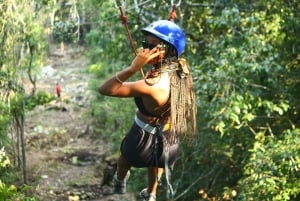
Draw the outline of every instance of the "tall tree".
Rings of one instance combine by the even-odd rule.
[[[13,135],[10,139],[16,139],[15,144],[16,149],[15,156],[19,162],[18,166],[22,167],[24,179],[24,183],[27,183],[26,168],[26,161],[24,135],[24,121],[25,115],[24,106],[27,95],[24,86],[23,79],[26,79],[27,74],[33,85],[32,93],[34,96],[36,78],[35,73],[42,63],[45,55],[45,34],[42,26],[44,22],[39,20],[45,19],[38,13],[36,1],[32,0],[15,0],[11,1],[2,1],[0,4],[0,18],[1,22],[0,43],[0,62],[0,71],[1,83],[0,87],[1,97],[1,106],[5,110],[1,110],[1,119],[5,119],[7,121],[1,121],[1,135],[8,136],[8,128],[10,125]],[[2,140],[5,138],[1,138],[2,146],[7,146],[9,145]]]

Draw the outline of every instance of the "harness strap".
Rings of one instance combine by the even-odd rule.
[[[165,175],[168,188],[167,195],[168,200],[170,198],[169,195],[171,195],[171,200],[173,200],[174,195],[174,191],[171,183],[170,182],[170,176],[171,174],[168,163],[169,161],[169,144],[165,137],[165,135],[163,135],[163,127],[159,125],[156,126],[157,129],[156,129],[155,140],[154,149],[153,154],[154,152],[154,158],[156,166],[157,168],[158,166],[158,159],[157,155],[158,151],[158,138],[160,135],[163,139],[163,146],[165,149],[165,164],[164,162]],[[158,184],[160,182],[157,173],[157,180]]]
[[[154,126],[148,123],[146,123],[141,120],[136,116],[138,115],[135,115],[135,123],[141,128],[147,132],[153,135],[155,135],[159,130],[160,129],[156,126]],[[160,126],[162,130],[160,131],[166,131],[170,129],[170,124],[168,123],[166,124],[160,125]]]
[[[171,175],[171,173],[168,165],[169,157],[169,145],[167,141],[164,136],[164,140],[165,154],[165,175],[168,188],[167,195],[167,199],[169,199],[170,198],[169,195],[171,195],[171,199],[172,201],[174,197],[174,192],[171,182],[170,184],[170,179],[169,179]]]

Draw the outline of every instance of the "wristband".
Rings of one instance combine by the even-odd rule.
[[[115,74],[115,78],[121,85],[123,82],[124,81],[120,80],[119,76],[118,78],[118,73]]]

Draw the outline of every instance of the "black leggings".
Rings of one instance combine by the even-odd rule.
[[[168,153],[169,155],[167,159],[168,165],[172,165],[176,158],[178,152],[179,144],[178,138],[172,140],[167,140],[167,136],[172,133],[164,132],[165,138],[168,143],[164,143],[163,137],[154,135],[147,132],[142,129],[135,123],[134,123],[129,131],[123,140],[120,148],[122,154],[124,158],[130,162],[133,167],[165,167],[165,160]],[[158,139],[157,148],[157,152],[156,157],[154,153],[155,141],[155,137],[159,138]],[[169,150],[169,153],[166,151],[168,146]]]

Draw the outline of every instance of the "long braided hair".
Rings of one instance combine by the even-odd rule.
[[[171,89],[171,129],[177,133],[181,134],[185,136],[196,135],[196,113],[197,115],[196,99],[193,87],[193,83],[192,76],[190,72],[190,68],[189,65],[185,59],[176,57],[175,56],[176,60],[171,62],[170,66],[176,66],[175,70],[171,70],[169,73]],[[175,55],[177,55],[176,51],[172,45],[166,45],[166,58],[174,58]]]

